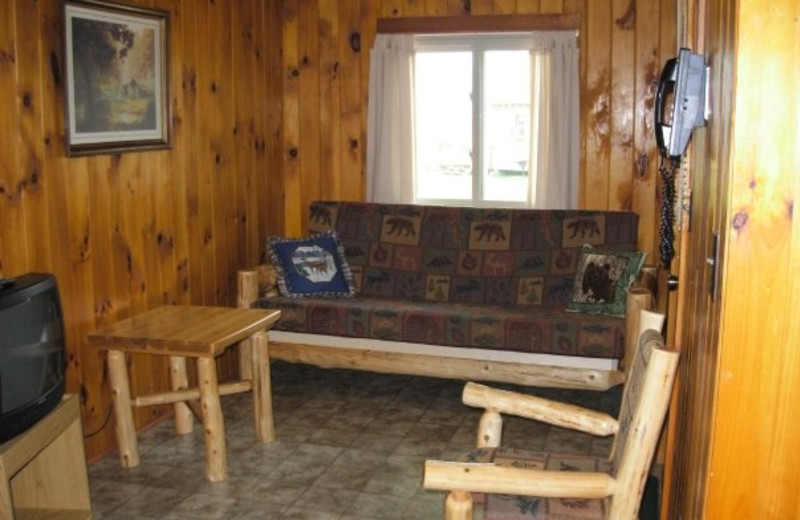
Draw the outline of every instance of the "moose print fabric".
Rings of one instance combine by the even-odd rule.
[[[290,239],[270,236],[268,247],[272,264],[276,270],[278,287],[281,295],[291,297],[320,296],[353,296],[354,290],[350,269],[344,256],[343,250],[335,230],[312,237],[300,239]]]

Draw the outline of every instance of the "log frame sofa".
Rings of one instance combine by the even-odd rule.
[[[280,330],[280,321],[270,333],[269,352],[270,359],[315,365],[324,368],[344,368],[386,373],[518,384],[528,386],[600,390],[605,390],[624,382],[625,357],[634,351],[639,311],[653,306],[652,269],[644,269],[645,276],[627,291],[626,312],[622,327],[625,338],[621,360],[550,353],[518,352],[501,349],[423,343],[332,334],[307,333],[303,331]],[[557,227],[569,225],[568,219],[574,217],[614,220],[623,212],[551,212],[532,210],[517,210],[497,211],[456,208],[454,213],[435,213],[440,210],[446,212],[453,209],[359,203],[313,202],[310,209],[309,231],[336,230],[337,218],[348,212],[365,212],[351,235],[367,236],[376,242],[386,239],[374,227],[399,216],[415,215],[414,211],[423,211],[423,220],[444,215],[467,221],[465,234],[473,232],[483,218],[533,219],[558,220]],[[239,271],[237,305],[246,308],[266,305],[259,300],[275,286],[270,266],[263,264],[255,268]],[[407,231],[418,243],[426,239],[418,218],[415,229]],[[368,268],[365,263],[354,267],[362,276]],[[353,237],[342,233],[341,240],[346,245]],[[247,373],[251,369],[244,363],[240,368]],[[505,227],[505,234],[512,235],[509,227]],[[553,240],[561,244],[560,236]],[[379,223],[371,226],[371,220]],[[574,318],[580,320],[580,312]],[[246,354],[241,359],[249,359]]]

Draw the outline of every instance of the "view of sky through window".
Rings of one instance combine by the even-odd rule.
[[[475,51],[482,54],[474,56],[472,50],[417,52],[415,59],[415,121],[416,183],[417,199],[471,203],[490,201],[524,202],[528,199],[531,106],[530,53],[526,50]]]

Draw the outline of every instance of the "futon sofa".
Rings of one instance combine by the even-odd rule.
[[[322,366],[566,388],[605,389],[624,381],[621,363],[629,347],[625,339],[636,335],[638,309],[650,307],[653,294],[642,288],[628,289],[620,314],[625,314],[625,307],[637,309],[626,316],[593,313],[591,304],[568,309],[574,299],[576,270],[585,251],[635,252],[638,218],[633,212],[564,210],[483,209],[430,206],[318,201],[310,203],[308,226],[310,233],[329,233],[338,240],[354,287],[353,296],[285,296],[275,290],[275,270],[267,265],[239,272],[239,306],[279,309],[283,314],[270,333],[270,358]],[[593,286],[597,294],[608,288],[607,274],[600,265],[584,265],[577,289],[600,276],[601,282]]]

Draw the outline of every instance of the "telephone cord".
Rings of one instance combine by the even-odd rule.
[[[663,267],[668,269],[675,254],[674,245],[674,209],[676,197],[675,177],[680,165],[680,159],[672,159],[668,166],[663,159],[659,168],[662,178],[662,195],[659,230],[660,236],[659,250]]]

